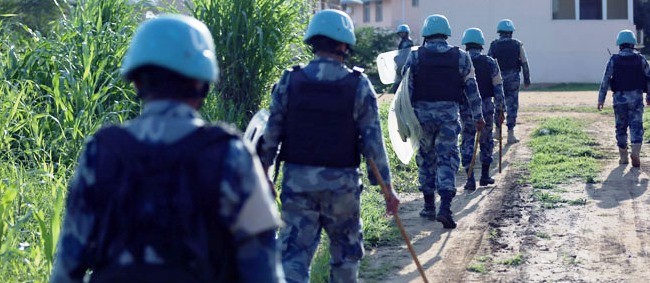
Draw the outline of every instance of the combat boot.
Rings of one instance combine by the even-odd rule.
[[[628,152],[627,147],[623,148],[619,147],[619,154],[620,158],[619,160],[619,164],[627,164],[629,163],[628,158]]]
[[[465,191],[470,192],[472,192],[476,190],[476,183],[473,172],[468,172],[469,168],[465,170],[466,171],[468,175],[466,183],[464,187]]]
[[[436,220],[442,223],[444,228],[449,229],[453,229],[457,227],[457,226],[453,219],[451,209],[451,204],[452,200],[455,195],[455,192],[443,191],[444,192],[439,192],[441,199],[440,209],[437,215]]]
[[[507,143],[510,144],[518,143],[519,141],[520,140],[516,138],[514,134],[514,129],[508,129],[508,132]]]
[[[482,172],[481,177],[479,182],[480,184],[480,186],[485,186],[496,183],[495,182],[495,180],[489,176],[489,173],[490,167],[489,163],[483,163],[482,166]]]
[[[423,210],[418,214],[422,217],[433,221],[436,217],[435,195],[435,194],[431,193],[433,194],[424,194],[424,200],[425,202]]]
[[[635,167],[640,167],[640,158],[641,144],[631,144],[631,158],[632,166]]]

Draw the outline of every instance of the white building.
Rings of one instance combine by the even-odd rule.
[[[472,27],[482,28],[488,44],[497,37],[496,26],[499,20],[506,18],[513,20],[516,28],[514,36],[523,42],[528,55],[532,83],[585,82],[600,82],[606,63],[609,58],[608,49],[613,53],[618,51],[615,41],[618,32],[623,29],[636,30],[633,21],[633,0],[363,0],[362,5],[351,2],[343,7],[352,17],[356,27],[373,26],[393,28],[402,23],[408,24],[412,30],[412,38],[421,43],[420,32],[424,19],[430,14],[443,14],[449,19],[452,29],[452,36],[449,40],[450,44],[459,45],[464,29]]]

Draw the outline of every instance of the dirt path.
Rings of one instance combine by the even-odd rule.
[[[453,230],[443,229],[440,223],[424,220],[417,215],[424,202],[418,194],[404,195],[405,203],[399,212],[430,282],[642,282],[650,280],[650,232],[650,193],[646,193],[650,166],[634,169],[629,166],[619,166],[614,137],[613,116],[582,111],[570,112],[549,112],[544,109],[556,107],[596,107],[596,92],[521,92],[520,113],[516,130],[522,142],[504,147],[503,172],[498,175],[493,163],[496,182],[493,186],[481,188],[472,194],[463,194],[464,174],[459,173],[457,183],[459,193],[451,206],[459,226]],[[531,153],[527,145],[530,132],[537,126],[540,117],[569,116],[588,121],[590,135],[596,138],[599,148],[605,155],[602,163],[603,169],[596,184],[575,183],[563,186],[562,196],[568,199],[585,199],[585,205],[569,205],[554,209],[544,209],[533,201],[532,188],[519,182],[526,173],[525,164],[530,161]],[[368,252],[370,267],[379,270],[397,270],[381,278],[362,278],[363,282],[421,282],[419,275],[404,245],[395,247],[386,247]],[[484,273],[466,271],[469,265],[479,263],[487,267]],[[521,260],[521,264],[502,264],[507,260]],[[650,161],[642,152],[642,166]]]

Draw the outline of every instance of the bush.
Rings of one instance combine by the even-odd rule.
[[[221,111],[216,111],[220,116],[215,118],[235,123],[243,127],[258,109],[270,92],[271,87],[285,68],[302,59],[302,34],[306,26],[308,16],[306,1],[294,0],[241,0],[233,1],[211,0],[196,0],[191,12],[196,18],[206,23],[215,40],[218,61],[221,69],[220,81],[216,89],[218,97],[214,105]]]
[[[396,34],[391,30],[384,28],[364,27],[355,30],[355,34],[357,39],[357,44],[353,49],[354,51],[349,60],[350,66],[357,66],[365,69],[365,74],[367,74],[377,93],[382,93],[388,91],[392,85],[384,85],[381,83],[377,69],[376,60],[378,54],[397,49]]]

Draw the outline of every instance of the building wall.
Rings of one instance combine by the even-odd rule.
[[[623,29],[635,30],[632,17],[632,0],[628,0],[628,19],[622,20],[552,20],[552,1],[528,0],[421,0],[417,8],[410,7],[411,0],[406,0],[406,23],[410,25],[413,32],[413,37],[418,39],[424,19],[431,14],[445,14],[449,20],[452,28],[452,36],[449,40],[450,44],[459,45],[464,29],[471,27],[478,27],[482,29],[488,43],[499,36],[496,33],[496,25],[500,19],[509,18],[515,23],[516,30],[513,36],[523,42],[527,53],[531,70],[531,82],[537,83],[580,82],[600,82],[606,63],[609,58],[608,49],[613,53],[618,51],[615,41],[618,32]],[[401,0],[392,0],[393,4],[391,9],[386,9],[383,14],[401,12]],[[402,19],[400,14],[389,23],[382,23],[387,27],[394,27]],[[360,7],[353,7],[355,26],[364,26],[356,14]]]

